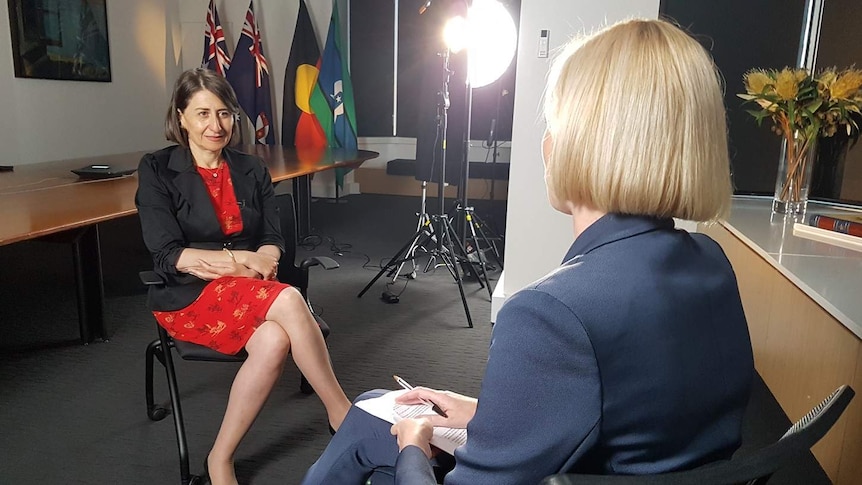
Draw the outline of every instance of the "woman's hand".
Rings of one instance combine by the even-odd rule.
[[[273,280],[277,277],[278,263],[278,259],[272,255],[264,252],[244,251],[234,251],[238,263],[254,271],[258,274],[265,280]]]
[[[187,272],[203,280],[210,281],[226,276],[256,277],[257,273],[245,266],[241,264],[233,262],[221,262],[209,263],[203,260],[199,260],[197,264],[186,269]]]
[[[430,442],[433,432],[433,427],[430,421],[425,418],[406,418],[391,426],[390,432],[397,437],[397,441],[400,452],[406,447],[412,445],[419,447],[429,459],[432,458],[432,454]]]
[[[440,391],[421,387],[417,387],[395,398],[398,404],[423,404],[423,401],[435,404],[445,412],[446,418],[435,413],[424,416],[432,426],[455,428],[465,428],[475,414],[477,406],[477,399],[462,395],[449,391]]]

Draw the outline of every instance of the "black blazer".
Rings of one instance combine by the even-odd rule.
[[[144,241],[153,258],[155,271],[167,282],[163,287],[150,287],[148,303],[152,310],[169,311],[182,309],[194,301],[208,282],[189,274],[177,272],[176,263],[183,248],[255,250],[264,245],[275,245],[284,251],[284,242],[280,228],[280,218],[270,175],[261,159],[229,148],[224,150],[243,223],[243,231],[227,237],[223,234],[207,190],[193,162],[190,149],[178,146],[172,146],[143,156],[138,168],[139,183],[135,200],[141,223]]]

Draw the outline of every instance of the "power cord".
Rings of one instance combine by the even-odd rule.
[[[323,236],[316,234],[311,234],[302,238],[297,245],[304,250],[311,251],[315,250],[325,243],[329,245],[329,249],[335,256],[347,258],[355,256],[365,259],[362,268],[376,271],[384,267],[392,259],[382,258],[378,265],[372,265],[370,256],[364,253],[359,253],[352,250],[353,246],[349,243],[338,243],[332,236]],[[390,304],[399,303],[401,295],[406,289],[410,281],[410,273],[405,274],[399,274],[398,277],[403,277],[405,281],[404,285],[396,293],[392,289],[396,283],[392,281],[386,283],[386,289],[381,296],[381,300]],[[317,313],[318,315],[322,314],[322,307]]]
[[[316,234],[311,234],[304,237],[298,242],[297,247],[307,251],[314,251],[325,243],[329,243],[329,249],[334,256],[347,258],[355,256],[366,259],[361,268],[368,268],[371,259],[367,254],[355,252],[350,248],[354,247],[349,243],[337,243],[333,237],[329,236],[323,236]]]

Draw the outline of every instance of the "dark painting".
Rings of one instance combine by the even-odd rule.
[[[8,0],[15,77],[110,82],[111,77],[106,8],[106,0]]]

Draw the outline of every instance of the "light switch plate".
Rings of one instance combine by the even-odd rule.
[[[550,32],[547,28],[540,31],[538,47],[538,58],[547,58],[549,54],[549,40]]]

